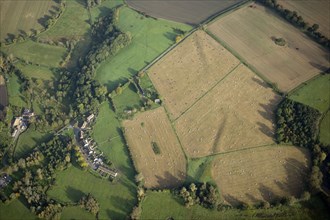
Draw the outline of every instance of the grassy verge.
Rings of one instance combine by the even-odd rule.
[[[26,103],[24,98],[20,92],[20,83],[18,82],[18,78],[15,74],[11,74],[13,75],[9,77],[9,81],[7,83],[7,90],[10,104],[13,105],[20,107],[26,107],[27,103]]]
[[[330,75],[328,74],[326,75],[321,75],[306,83],[303,83],[302,86],[297,89],[290,94],[289,98],[293,100],[304,104],[312,107],[319,110],[322,113],[326,112],[330,106]]]
[[[198,182],[209,182],[214,183],[211,172],[211,166],[213,159],[212,155],[211,157],[205,157],[201,158],[191,159],[188,160],[188,164],[187,181],[188,183],[197,181]]]
[[[124,32],[130,32],[132,36],[132,43],[123,49],[114,57],[112,57],[105,61],[98,69],[96,78],[103,84],[107,85],[110,89],[114,89],[118,84],[119,82],[123,82],[125,77],[131,76],[135,74],[151,61],[173,44],[176,36],[175,29],[180,29],[186,31],[191,29],[190,26],[173,22],[162,20],[160,19],[156,20],[152,18],[147,18],[132,10],[126,7],[122,7],[119,12],[118,27]]]
[[[326,144],[330,144],[330,111],[328,111],[325,115],[325,116],[322,120],[320,126],[320,142]]]

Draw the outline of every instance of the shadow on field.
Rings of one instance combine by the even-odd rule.
[[[127,82],[128,82],[127,78],[123,77],[120,77],[120,78],[113,81],[109,80],[108,79],[107,83],[104,84],[110,92],[116,89],[117,88],[119,84],[123,85]]]
[[[324,72],[328,70],[330,68],[313,62],[309,62],[310,65],[319,70],[322,72]],[[329,59],[329,57],[326,58]]]
[[[259,122],[257,122],[258,127],[259,125],[259,130],[267,136],[273,138],[274,132],[272,131],[274,130],[268,127],[268,126],[263,123]]]
[[[227,119],[227,117],[224,117],[224,120],[221,122],[215,137],[213,142],[212,149],[212,153],[215,153],[219,151],[221,149],[217,149],[217,145],[218,147],[220,140],[221,142],[221,136],[223,132],[226,125]]]
[[[268,84],[267,83],[263,81],[258,78],[254,77],[252,77],[252,81],[256,82],[256,83],[264,88],[269,88]]]
[[[175,41],[176,36],[177,35],[171,32],[167,32],[163,34],[166,38],[172,41]]]
[[[258,203],[262,201],[256,198],[252,195],[248,193],[245,194],[245,195],[253,204],[257,204]]]
[[[272,202],[279,198],[273,191],[272,189],[268,187],[263,184],[260,184],[259,190],[262,197],[264,201],[271,202]]]
[[[309,173],[304,164],[304,163],[299,161],[294,158],[289,158],[285,160],[285,162],[284,166],[286,173],[286,181],[284,182],[275,181],[276,185],[282,190],[296,197],[300,197],[303,192],[307,187],[307,183],[302,180],[304,180],[308,178],[308,173]],[[306,156],[307,158],[306,152],[303,152]]]
[[[163,177],[156,175],[158,186],[157,188],[163,188],[176,187],[182,184],[182,181],[177,178],[167,171],[164,175]]]
[[[52,17],[48,15],[46,15],[42,17],[37,20],[39,24],[43,26],[44,27],[48,26],[47,25],[47,21],[51,19]]]
[[[100,11],[98,18],[97,16],[96,20],[107,15],[111,15],[112,11],[112,10],[106,7],[100,7],[99,9],[99,13]]]
[[[68,187],[67,187],[65,191],[67,195],[68,198],[73,202],[78,202],[81,197],[85,195],[82,191],[74,188],[70,186]]]
[[[134,204],[137,202],[133,199],[129,200],[124,197],[115,196],[111,196],[109,200],[110,201],[116,201],[112,203],[115,208],[125,213],[129,212],[132,207],[132,204]],[[115,219],[123,219],[121,215],[121,218],[112,218]]]
[[[106,211],[108,218],[109,219],[125,219],[126,216],[118,212],[108,209]]]
[[[274,122],[274,110],[277,105],[278,105],[279,101],[279,99],[274,99],[274,98],[270,100],[269,100],[268,104],[259,104],[262,108],[262,110],[258,110],[258,112],[262,117],[268,121]],[[270,127],[265,124],[261,122],[257,122],[258,127],[259,125],[259,130],[269,137],[273,138],[274,134],[274,128],[272,127]]]
[[[244,202],[228,194],[225,195],[223,195],[224,200],[234,207],[235,207],[240,205]]]

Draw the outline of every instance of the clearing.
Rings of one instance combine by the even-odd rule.
[[[148,74],[157,90],[162,96],[166,107],[170,114],[170,117],[173,121],[186,111],[190,106],[204,95],[208,90],[214,86],[239,64],[239,60],[206,33],[202,31],[197,31],[190,36],[171,51],[148,70]]]
[[[178,140],[172,128],[164,108],[161,107],[154,110],[136,114],[133,120],[127,120],[122,123],[125,128],[125,134],[132,156],[136,169],[144,175],[144,186],[148,188],[165,188],[179,186],[184,180],[186,176],[186,160]]]
[[[59,7],[56,1],[51,0],[43,1],[16,0],[15,0],[6,0],[4,1],[0,1],[0,24],[1,28],[0,35],[0,41],[4,41],[5,38],[20,34],[26,35],[27,33],[31,33],[39,30],[44,29],[43,23],[45,19],[44,16],[50,16],[54,9]]]
[[[189,157],[200,157],[216,153],[232,151],[244,148],[266,145],[273,143],[274,128],[273,123],[274,117],[273,112],[281,98],[265,83],[250,70],[245,66],[241,64],[223,80],[213,88],[201,99],[189,109],[179,118],[175,122],[175,126],[177,133],[185,151]]]
[[[238,3],[244,0],[223,0],[219,1],[213,0],[204,1],[200,0],[188,1],[175,1],[153,0],[127,0],[127,4],[131,7],[137,10],[157,18],[161,18],[178,22],[185,23],[192,25],[196,25],[206,20],[213,15],[220,12],[225,10]]]
[[[213,160],[212,175],[220,190],[223,198],[226,202],[232,205],[237,205],[243,202],[255,204],[260,201],[266,201],[271,202],[279,198],[291,196],[300,197],[304,190],[306,190],[307,185],[306,181],[311,163],[310,155],[308,149],[289,146],[270,146],[252,149],[220,155]]]
[[[301,15],[304,20],[305,21],[312,25],[312,24],[316,23],[320,26],[318,31],[325,35],[328,39],[330,36],[330,10],[329,12],[330,5],[330,1],[326,0],[312,0],[314,1],[306,0],[278,0],[278,3],[282,5],[284,8],[292,11],[296,11],[298,15]]]
[[[258,4],[251,4],[256,7],[244,7],[219,19],[210,25],[208,29],[223,44],[244,60],[278,87],[282,91],[287,92],[304,82],[329,68],[329,52],[313,41],[308,38],[305,34],[266,8]],[[286,42],[285,46],[275,45],[274,38],[283,38]]]

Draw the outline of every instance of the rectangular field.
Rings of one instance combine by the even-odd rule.
[[[1,74],[0,76],[0,111],[1,109],[1,108],[7,106],[8,104],[8,97],[7,90],[4,77]]]
[[[135,116],[133,120],[127,120],[122,123],[125,129],[125,134],[136,169],[144,175],[144,186],[148,188],[165,188],[179,186],[184,180],[186,176],[186,160],[177,138],[172,128],[164,108],[161,107],[154,110],[141,113]]]
[[[289,146],[270,146],[254,149],[250,149],[217,156],[213,162],[212,175],[218,186],[225,201],[230,204],[237,205],[242,202],[251,203],[256,203],[260,201],[265,201],[272,202],[276,199],[291,196],[299,197],[306,188],[307,184],[306,181],[308,177],[309,169],[311,162],[310,156],[308,149]]]
[[[172,120],[174,120],[187,110],[190,106],[200,98],[212,87],[219,81],[221,80],[239,64],[239,60],[203,31],[197,31],[190,36],[149,69],[148,73],[157,90],[161,95]]]
[[[58,5],[55,1],[51,0],[36,1],[22,0],[6,0],[4,1],[0,1],[0,27],[1,25],[0,34],[0,41],[4,41],[4,39],[8,37],[8,34],[12,35],[16,35],[42,29],[44,28],[41,24],[42,17],[46,15],[50,15],[50,11],[55,9],[51,7],[57,7]]]
[[[236,11],[221,18],[209,26],[208,30],[214,34],[218,39],[245,60],[270,81],[276,84],[280,90],[286,92],[291,90],[303,82],[311,78],[321,72],[329,68],[329,52],[313,41],[300,31],[272,12],[259,4],[252,4],[252,7],[244,7]],[[275,45],[274,38],[283,38],[286,42],[285,46]]]
[[[200,100],[175,121],[176,130],[185,151],[189,157],[200,157],[215,153],[230,151],[273,143],[273,135],[274,131],[273,122],[274,117],[273,112],[281,98],[247,67],[241,64],[223,80],[211,90]]]
[[[312,25],[312,24],[316,23],[320,26],[318,31],[325,35],[328,39],[330,36],[330,1],[328,0],[298,0],[300,1],[294,0],[278,0],[278,3],[283,6],[283,8],[293,11],[296,11],[298,15],[301,15],[305,22],[307,22]]]

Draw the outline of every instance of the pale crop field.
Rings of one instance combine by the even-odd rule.
[[[0,40],[2,41],[10,34],[16,35],[21,33],[21,31],[25,32],[29,32],[45,28],[40,24],[40,20],[44,16],[50,14],[49,10],[53,10],[52,6],[58,7],[58,5],[55,1],[51,0],[38,1],[20,0],[7,0],[3,1],[0,1],[0,24],[1,28],[0,33]]]
[[[206,33],[202,31],[196,31],[159,61],[148,70],[148,74],[156,88],[162,97],[171,119],[174,120],[182,114],[195,102],[199,99],[212,87],[216,85],[218,81],[222,80],[225,76],[239,64],[239,60],[237,59],[228,51]]]
[[[220,41],[236,53],[251,66],[252,66],[266,78],[277,86],[282,91],[286,92],[291,90],[312,77],[329,68],[329,52],[313,41],[298,29],[273,13],[273,12],[258,4],[252,4],[256,7],[244,7],[219,19],[208,27],[208,30],[214,34]],[[274,38],[283,38],[286,42],[286,46],[280,46],[274,43]]]
[[[274,117],[273,112],[280,100],[280,97],[247,67],[241,64],[222,81],[193,106],[175,122],[175,128],[185,151],[189,157],[200,157],[221,152],[227,152],[252,147],[274,143],[273,139],[274,133]]]
[[[166,188],[178,186],[183,182],[186,176],[186,160],[177,138],[172,128],[169,120],[163,107],[161,107],[154,110],[137,114],[133,119],[124,121],[123,124],[125,131],[125,136],[136,168],[144,177],[144,186],[148,188]],[[155,153],[152,147],[153,142],[158,145],[160,151],[159,155]]]
[[[310,176],[308,175],[311,162],[310,155],[308,149],[289,146],[270,146],[253,149],[250,149],[217,156],[214,160],[212,166],[212,175],[219,188],[224,201],[233,205],[237,205],[243,202],[253,204],[262,201],[272,202],[278,199],[291,196],[300,197],[303,191],[307,189],[306,180]]]
[[[302,16],[302,17],[306,23],[307,22],[311,25],[316,24],[314,23],[319,24],[319,29],[318,31],[325,35],[328,39],[330,36],[330,1],[328,0],[298,0],[300,1],[294,0],[278,0],[278,3],[284,7],[286,9],[288,9],[292,11],[296,11],[298,15]]]

